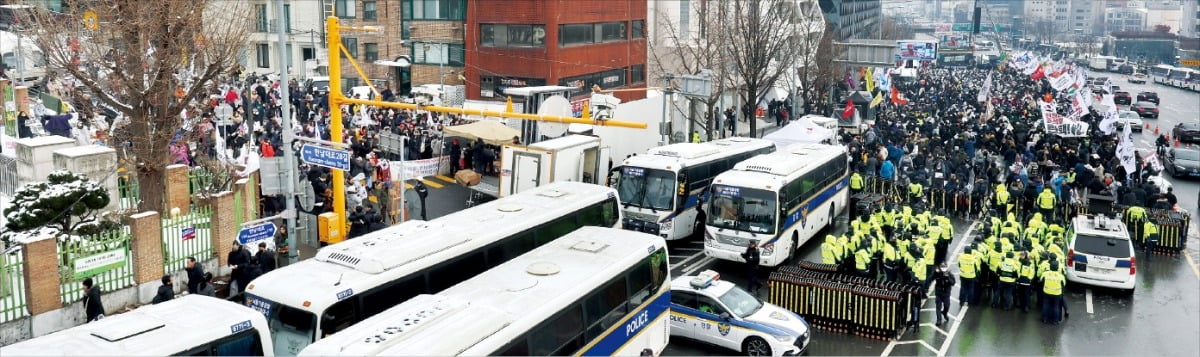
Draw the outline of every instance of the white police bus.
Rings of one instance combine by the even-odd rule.
[[[658,235],[668,240],[686,238],[701,231],[703,227],[703,213],[699,208],[701,195],[715,176],[731,168],[739,162],[759,154],[774,152],[775,147],[773,142],[763,139],[734,137],[702,143],[681,143],[652,148],[646,154],[627,158],[619,169],[614,170],[615,186],[620,195],[624,212],[623,228]]]
[[[178,355],[233,356],[274,356],[265,318],[250,308],[218,298],[191,294],[157,304],[145,306],[61,331],[6,346],[0,348],[0,356],[97,356],[155,356]]]
[[[1148,73],[1154,83],[1165,84],[1169,84],[1171,72],[1176,68],[1166,64],[1159,64],[1154,66],[1150,67]]]
[[[776,266],[793,256],[796,249],[833,221],[846,208],[848,195],[848,157],[844,146],[813,144],[794,144],[784,151],[755,157],[738,164],[734,169],[717,176],[710,191],[712,199],[708,204],[704,251],[706,255],[724,260],[743,261],[741,255],[750,241],[758,241],[761,255],[760,265]]]
[[[434,295],[421,295],[309,346],[301,352],[300,356],[392,356],[396,355],[475,356],[637,355],[645,351],[658,355],[668,343],[670,332],[668,321],[671,289],[665,242],[661,237],[609,228],[585,227]]]
[[[574,182],[556,182],[448,215],[428,222],[412,221],[341,243],[322,248],[314,258],[284,267],[263,275],[248,284],[246,304],[267,315],[278,355],[294,355],[307,345],[420,294],[438,292],[556,239],[582,226],[615,227],[620,220],[616,191],[604,186]]]

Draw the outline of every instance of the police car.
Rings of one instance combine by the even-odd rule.
[[[1082,215],[1073,218],[1071,239],[1068,243],[1066,278],[1071,282],[1132,291],[1136,285],[1136,259],[1133,246],[1124,224],[1118,220],[1099,215],[1091,216]]]
[[[738,351],[753,356],[799,355],[806,350],[810,336],[809,324],[800,316],[780,307],[761,301],[751,294],[732,283],[720,280],[716,272],[708,270],[694,276],[678,277],[671,282],[671,335],[688,338]]]

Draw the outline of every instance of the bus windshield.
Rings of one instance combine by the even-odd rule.
[[[281,304],[274,304],[277,311],[269,317],[268,323],[274,345],[276,355],[296,355],[314,340],[314,332],[316,321],[315,316],[311,313]]]
[[[670,171],[655,169],[649,169],[637,167],[624,167],[621,171],[621,175],[617,185],[618,193],[624,204],[656,210],[672,210],[675,194],[675,173]]]
[[[725,228],[751,232],[752,233],[773,234],[775,229],[777,206],[776,194],[772,191],[720,185],[713,185],[713,196],[708,217],[708,225],[718,228]]]

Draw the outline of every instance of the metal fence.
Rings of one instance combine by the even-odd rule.
[[[211,242],[211,220],[213,212],[211,206],[198,206],[193,208],[189,214],[176,217],[167,217],[162,219],[162,230],[163,258],[164,274],[185,269],[187,257],[194,257],[201,262],[213,254],[213,248]]]
[[[23,273],[24,265],[22,249],[18,248],[0,254],[0,323],[11,321],[28,315],[27,304],[25,293],[25,283]]]
[[[122,210],[129,210],[136,209],[140,201],[140,193],[139,184],[136,175],[126,171],[121,173],[118,177],[119,208]]]
[[[132,235],[128,225],[121,228],[91,236],[81,237],[74,236],[58,243],[58,247],[62,301],[64,305],[79,300],[83,297],[82,282],[85,278],[91,277],[96,285],[100,287],[102,293],[115,291],[135,284],[132,251]]]
[[[8,156],[0,155],[0,195],[11,197],[15,196],[15,191],[19,188],[17,163],[16,159]]]

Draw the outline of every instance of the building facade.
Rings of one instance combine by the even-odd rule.
[[[826,21],[835,33],[835,40],[842,41],[853,39],[880,39],[880,28],[882,20],[882,13],[881,0],[819,0],[820,7]]]
[[[537,0],[512,0],[508,1],[469,1],[466,8],[465,60],[468,65],[464,68],[467,99],[503,100],[505,88],[556,85],[578,87],[570,95],[577,102],[588,95],[593,84],[605,89],[626,88],[644,88],[646,83],[647,46],[646,42],[647,0],[604,1]],[[644,98],[644,91],[629,91],[614,94],[625,101]]]
[[[320,1],[296,0],[284,0],[283,13],[281,17],[273,1],[249,1],[249,7],[254,15],[246,51],[238,57],[245,73],[268,74],[280,73],[277,30],[280,25],[284,26],[286,51],[290,78],[301,80],[305,78],[327,74],[327,65],[321,6]]]
[[[1132,32],[1145,30],[1147,26],[1148,11],[1144,8],[1125,6],[1127,7],[1109,7],[1104,10],[1105,26],[1104,33],[1119,32]]]

